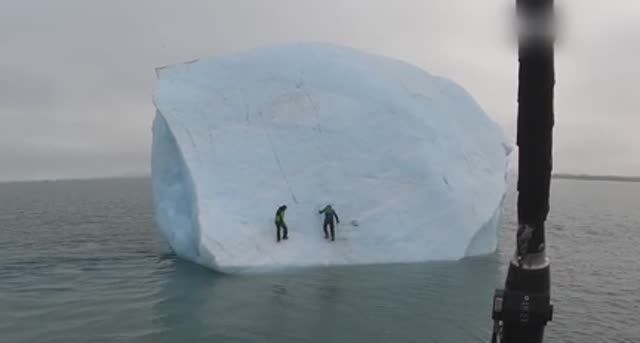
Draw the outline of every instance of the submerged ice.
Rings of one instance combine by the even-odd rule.
[[[295,44],[252,50],[228,56],[207,58],[157,69],[154,100],[157,111],[153,126],[152,173],[156,221],[174,251],[183,258],[223,271],[300,266],[383,263],[454,259],[495,251],[505,189],[506,149],[501,132],[466,91],[453,82],[402,62],[340,46],[317,44]],[[330,202],[341,217],[334,243],[324,240],[320,210]],[[282,203],[288,206],[285,219],[289,228],[289,240],[277,244],[273,214]]]

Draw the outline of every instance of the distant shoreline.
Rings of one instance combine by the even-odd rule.
[[[17,180],[0,180],[0,184],[29,183],[46,183],[57,182],[80,181],[84,181],[130,179],[148,179],[152,176],[148,175],[133,175],[111,176],[86,177],[70,178],[49,179]],[[574,174],[558,173],[552,175],[552,179],[580,180],[591,181],[606,181],[629,182],[640,182],[640,176],[626,176],[604,175]],[[512,177],[517,178],[517,174],[513,174]]]
[[[82,182],[89,181],[103,181],[116,180],[139,179],[150,179],[151,175],[118,175],[114,176],[106,176],[84,177],[57,178],[53,179],[48,179],[44,178],[40,179],[29,179],[7,180],[0,180],[0,184],[12,184],[35,183],[57,183],[61,182],[82,181]]]
[[[640,177],[623,176],[601,175],[572,174],[565,174],[559,173],[557,174],[553,174],[551,178],[558,179],[583,180],[594,181],[609,181],[630,182],[640,182]]]

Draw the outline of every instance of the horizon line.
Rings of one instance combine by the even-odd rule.
[[[119,179],[142,178],[151,178],[151,173],[136,173],[134,174],[108,175],[96,176],[70,177],[48,178],[18,179],[14,179],[0,180],[0,184],[13,183],[27,183],[48,182],[71,181],[79,181],[102,180]],[[640,175],[601,174],[579,173],[557,172],[559,173],[552,173],[551,177],[558,179],[580,179],[603,180],[609,180],[640,181]],[[512,170],[509,174],[516,177],[518,173]]]

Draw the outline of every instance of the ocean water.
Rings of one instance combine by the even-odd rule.
[[[504,228],[497,254],[454,262],[360,267],[319,268],[275,275],[231,276],[218,274],[176,258],[155,229],[148,178],[0,184],[0,342],[411,342],[489,342],[491,299],[495,287],[503,284],[506,264],[513,251],[515,223],[514,193],[508,194]],[[546,342],[640,342],[640,328],[636,323],[640,313],[640,210],[640,183],[555,180],[552,186],[552,211],[548,224],[549,254],[552,260],[552,295],[556,314],[546,330]]]

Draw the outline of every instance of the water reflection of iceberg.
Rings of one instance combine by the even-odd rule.
[[[487,337],[489,325],[490,295],[498,280],[498,261],[495,255],[444,263],[322,268],[287,274],[242,276],[229,276],[218,274],[178,259],[168,272],[168,280],[159,294],[160,300],[153,306],[153,323],[158,333],[153,342],[236,342],[413,342],[467,342]]]

